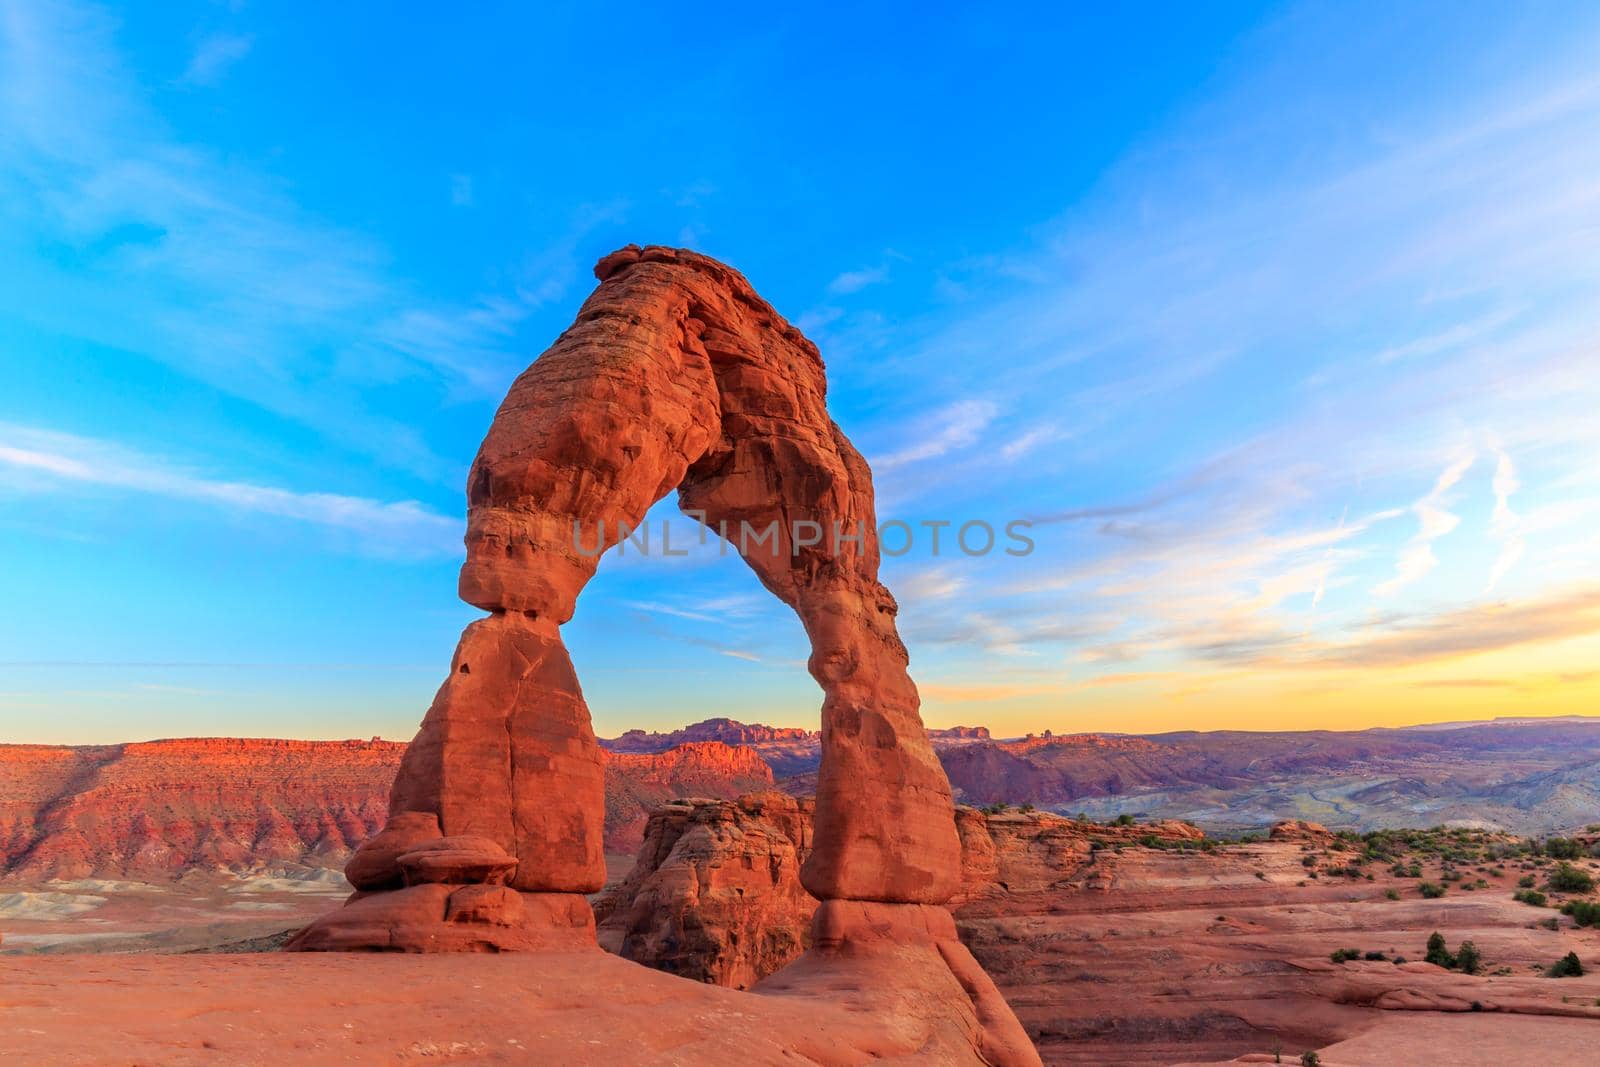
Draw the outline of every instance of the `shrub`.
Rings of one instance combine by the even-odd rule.
[[[1572,917],[1576,925],[1582,927],[1593,926],[1600,923],[1600,903],[1585,901],[1568,901],[1561,909],[1563,913]]]
[[[1361,958],[1361,951],[1351,948],[1344,948],[1335,951],[1330,954],[1331,963],[1342,964],[1350,960],[1355,960]]]
[[[1447,893],[1445,887],[1433,882],[1421,882],[1418,888],[1420,893],[1424,898],[1435,899],[1442,897]]]
[[[1566,956],[1559,960],[1546,972],[1548,977],[1556,978],[1575,977],[1581,977],[1584,973],[1583,967],[1575,952],[1569,952]]]
[[[1552,858],[1567,860],[1577,859],[1583,856],[1585,850],[1579,841],[1558,837],[1554,837],[1547,840],[1544,845],[1544,852]]]
[[[1533,888],[1536,884],[1536,880],[1535,876],[1530,874],[1520,877],[1517,884],[1520,888],[1529,889]]]
[[[1457,953],[1455,966],[1464,973],[1470,975],[1478,973],[1481,966],[1481,956],[1474,943],[1470,939],[1461,943]]]
[[[1133,815],[1125,813],[1117,816],[1113,822],[1114,825],[1123,827],[1134,825],[1135,821]]]
[[[1300,1058],[1301,1067],[1321,1067],[1321,1061],[1317,1052],[1313,1051],[1305,1051]]]
[[[1595,883],[1592,875],[1563,861],[1549,874],[1548,885],[1552,891],[1571,893],[1587,893],[1594,889]]]
[[[1452,967],[1455,961],[1448,952],[1445,939],[1442,934],[1436,931],[1429,938],[1426,947],[1425,961],[1443,967]]]
[[[1400,893],[1395,889],[1391,888],[1386,891],[1385,895],[1386,899],[1393,901],[1397,901],[1401,899]]]
[[[1547,896],[1541,892],[1529,889],[1515,893],[1512,899],[1536,907],[1546,907],[1548,900]]]
[[[1368,961],[1383,961],[1388,958],[1382,952],[1374,951],[1369,951],[1364,954],[1364,959]]]

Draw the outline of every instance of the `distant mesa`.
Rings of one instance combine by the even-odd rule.
[[[685,743],[702,742],[719,742],[730,745],[746,746],[779,744],[820,745],[820,732],[790,727],[775,727],[758,724],[747,724],[728,718],[711,718],[671,732],[661,733],[632,729],[615,738],[599,740],[602,747],[612,752],[643,753],[661,752]]]
[[[1335,830],[1453,823],[1528,835],[1560,834],[1585,838],[1600,809],[1600,720],[1555,719],[1466,725],[1447,730],[1257,733],[1191,733],[1142,738],[1063,734],[1047,740],[954,740],[929,730],[930,740],[960,799],[969,804],[1025,803],[1109,819],[1122,812],[1191,819],[1222,833],[1266,832],[1305,796],[1308,814],[1324,826],[1331,815],[1310,794],[1334,785],[1343,792]],[[406,745],[382,740],[337,742],[210,738],[84,746],[0,745],[0,875],[23,881],[81,877],[161,879],[193,871],[248,871],[285,864],[336,866],[385,824],[390,788]],[[731,745],[718,741],[687,742],[656,752],[617,752],[603,739],[605,783],[604,846],[612,854],[637,851],[652,810],[684,796],[724,799],[775,788],[802,798],[814,793],[821,738],[804,731],[810,739]],[[719,727],[711,720],[649,738],[700,736]],[[787,737],[790,729],[734,724],[753,736]]]
[[[1305,820],[1293,819],[1276,822],[1269,831],[1269,839],[1276,841],[1301,841],[1317,845],[1324,845],[1333,840],[1335,835],[1321,824]]]

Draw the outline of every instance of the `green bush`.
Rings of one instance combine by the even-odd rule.
[[[1548,900],[1547,896],[1541,892],[1529,889],[1515,893],[1512,899],[1536,907],[1546,907]]]
[[[1536,883],[1536,877],[1530,874],[1521,877],[1518,881],[1518,887],[1526,889],[1530,889],[1534,887]]]
[[[1448,968],[1454,968],[1455,960],[1448,951],[1444,936],[1436,931],[1429,938],[1426,947],[1425,962]]]
[[[1584,969],[1575,952],[1569,952],[1566,956],[1559,960],[1546,972],[1548,977],[1556,978],[1575,977],[1581,977],[1584,973]]]
[[[1481,956],[1474,943],[1470,939],[1461,943],[1455,958],[1455,967],[1464,973],[1470,975],[1478,973],[1481,966]]]
[[[1595,883],[1592,875],[1563,861],[1551,873],[1548,880],[1548,886],[1552,891],[1570,893],[1587,893],[1593,891]]]
[[[1300,1058],[1301,1067],[1321,1067],[1321,1061],[1317,1052],[1313,1051],[1305,1051]]]
[[[1558,837],[1554,837],[1547,840],[1544,845],[1544,852],[1553,858],[1567,860],[1577,859],[1583,856],[1585,851],[1580,841]]]
[[[1433,882],[1421,882],[1418,888],[1420,893],[1424,898],[1435,899],[1442,897],[1447,893],[1445,887]]]
[[[1351,948],[1345,948],[1333,951],[1330,955],[1331,962],[1338,964],[1342,964],[1348,961],[1361,958],[1361,951]]]
[[[1568,901],[1561,909],[1563,913],[1572,917],[1576,925],[1582,927],[1588,927],[1600,924],[1600,903],[1585,901]]]
[[[1384,961],[1388,958],[1382,952],[1374,951],[1369,951],[1364,954],[1364,959],[1368,961]]]
[[[1395,889],[1391,888],[1386,891],[1385,895],[1386,899],[1393,901],[1397,901],[1401,899],[1400,893]]]

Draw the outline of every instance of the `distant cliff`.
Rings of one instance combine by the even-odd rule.
[[[95,877],[151,878],[178,875],[190,870],[247,869],[284,863],[335,865],[385,821],[389,789],[406,745],[387,741],[315,741],[209,738],[98,746],[0,745],[0,873],[20,879]],[[772,786],[772,773],[753,751],[705,741],[656,753],[609,755],[607,769],[607,846],[624,852],[636,848],[649,812],[663,801],[683,797],[725,798]]]
[[[929,731],[958,798],[969,804],[1026,803],[1109,818],[1119,814],[1190,819],[1212,828],[1265,830],[1276,818],[1309,818],[1341,829],[1452,823],[1532,834],[1569,831],[1600,821],[1600,721],[1559,719],[1346,732],[1179,733],[1146,737],[1082,734],[994,740],[982,726]],[[216,738],[81,747],[0,745],[0,874],[22,877],[156,877],[196,869],[242,869],[280,863],[337,864],[384,821],[389,788],[405,745],[378,740],[323,742]],[[600,743],[607,752],[607,848],[618,853],[637,849],[651,811],[666,801],[690,798],[726,799],[773,788],[808,796],[820,757],[820,736],[812,731],[713,719],[664,734],[633,731]]]

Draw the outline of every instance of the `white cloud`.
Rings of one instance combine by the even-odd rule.
[[[201,86],[216,85],[232,66],[249,54],[255,40],[251,35],[215,34],[203,39],[196,48],[182,79],[185,83]]]
[[[1492,483],[1495,502],[1490,525],[1491,537],[1501,542],[1501,548],[1489,575],[1485,591],[1492,591],[1499,582],[1519,561],[1526,547],[1521,521],[1510,505],[1510,497],[1521,487],[1518,475],[1510,456],[1504,450],[1497,450],[1497,461]]]
[[[830,293],[842,295],[852,294],[870,286],[886,281],[889,269],[885,266],[871,268],[841,273],[828,284],[827,288]]]
[[[327,492],[305,491],[206,476],[108,441],[34,428],[0,423],[0,486],[20,492],[56,492],[75,484],[207,504],[359,534],[358,548],[383,554],[444,555],[459,553],[464,524],[460,518],[440,514],[415,501],[388,502]]]
[[[929,601],[951,599],[967,589],[968,581],[948,566],[936,566],[897,575],[892,582],[891,589],[901,603],[902,608]]]
[[[1014,461],[1024,457],[1044,445],[1062,440],[1069,435],[1054,424],[1041,424],[1024,431],[1001,447],[1000,454],[1005,461]]]
[[[1445,508],[1446,495],[1461,479],[1475,461],[1475,454],[1469,453],[1453,461],[1438,477],[1429,492],[1411,507],[1418,520],[1418,532],[1401,550],[1394,577],[1374,587],[1374,593],[1379,596],[1388,596],[1423,577],[1437,565],[1438,560],[1432,549],[1432,543],[1453,531],[1460,524],[1460,517]]]
[[[975,443],[997,416],[999,408],[991,401],[969,400],[955,403],[920,418],[909,434],[917,440],[897,450],[874,459],[871,464],[876,472],[890,471],[910,464],[940,457]]]

